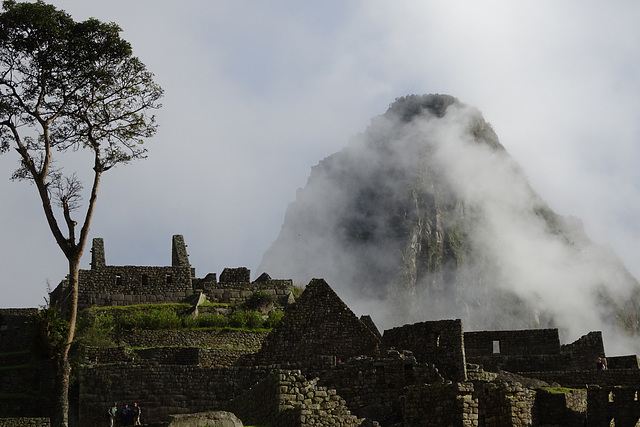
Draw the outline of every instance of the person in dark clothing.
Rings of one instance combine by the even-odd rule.
[[[125,403],[123,408],[120,413],[121,419],[121,425],[124,426],[128,426],[130,425],[131,417],[131,411],[127,403]]]
[[[598,357],[597,362],[597,370],[602,371],[606,370],[606,366],[604,362],[601,357]]]
[[[131,409],[131,418],[133,422],[133,425],[141,425],[140,417],[141,415],[141,410],[140,406],[138,406],[137,402],[134,402],[133,406]]]

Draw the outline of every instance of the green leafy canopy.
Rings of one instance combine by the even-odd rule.
[[[92,149],[98,158],[95,166],[104,171],[119,163],[125,163],[144,156],[146,151],[141,145],[142,139],[152,136],[156,130],[155,118],[147,110],[159,108],[158,100],[162,95],[162,89],[153,80],[153,76],[139,59],[133,56],[130,44],[119,37],[120,27],[113,23],[103,23],[94,18],[76,23],[68,14],[40,1],[33,3],[18,3],[6,0],[3,4],[4,13],[0,14],[0,149],[5,152],[13,145],[20,144],[39,161],[35,164],[37,172],[46,172],[48,147],[60,150],[86,148]],[[15,178],[31,178],[25,164]]]

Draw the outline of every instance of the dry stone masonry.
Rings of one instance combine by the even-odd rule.
[[[561,344],[557,329],[464,332],[461,319],[421,322],[380,332],[369,315],[358,318],[323,279],[313,279],[298,299],[293,300],[291,280],[274,280],[265,272],[252,282],[248,268],[225,268],[218,278],[214,272],[198,279],[190,265],[182,236],[172,237],[172,265],[163,267],[107,266],[102,238],[93,240],[91,269],[81,271],[80,293],[81,307],[188,301],[196,307],[204,301],[241,304],[257,291],[271,295],[287,306],[283,320],[271,331],[222,330],[141,331],[120,338],[122,347],[86,348],[75,374],[72,415],[80,427],[95,427],[105,425],[105,410],[114,402],[138,402],[143,408],[143,421],[158,427],[188,425],[221,416],[227,410],[246,424],[284,427],[337,426],[462,426],[466,427],[513,426],[636,426],[640,421],[640,363],[634,354],[606,358],[601,332],[592,331],[572,343]],[[44,359],[31,359],[27,320],[37,309],[3,309],[0,318],[0,427],[47,427],[53,370]],[[63,307],[67,288],[64,280],[50,298]],[[605,371],[595,370],[596,357],[604,357],[610,368]],[[193,312],[206,311],[206,305]]]

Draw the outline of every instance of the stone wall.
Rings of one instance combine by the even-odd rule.
[[[143,423],[166,422],[171,414],[181,414],[210,411],[219,409],[220,405],[239,395],[266,377],[268,372],[261,368],[239,368],[233,367],[211,368],[194,365],[167,365],[142,361],[105,365],[88,365],[81,368],[78,376],[80,401],[79,406],[79,424],[84,427],[96,427],[104,425],[104,413],[115,400],[120,406],[125,402],[130,403],[136,401],[143,409]]]
[[[368,357],[362,357],[352,358],[341,364],[337,365],[322,373],[320,384],[336,389],[345,400],[351,411],[359,417],[376,420],[383,425],[393,425],[402,422],[402,417],[404,390],[407,386],[434,382],[443,380],[433,365],[418,364],[410,352],[389,351],[386,357],[376,359]]]
[[[51,426],[49,418],[31,418],[21,417],[19,418],[0,418],[0,427],[49,427]]]
[[[35,361],[30,358],[23,361],[23,365],[15,367],[4,367],[0,372],[0,413],[0,417],[43,417],[50,416],[54,398],[54,372],[52,364],[47,361]]]
[[[147,304],[183,302],[198,291],[203,292],[211,302],[238,304],[245,302],[255,291],[262,291],[273,296],[282,304],[289,300],[293,284],[292,280],[271,279],[265,272],[255,282],[250,282],[250,270],[244,267],[234,268],[225,268],[220,276],[220,282],[216,282],[216,274],[210,273],[201,279],[195,278],[195,270],[190,266],[183,235],[174,235],[172,239],[172,266],[117,266],[107,265],[105,257],[104,243],[102,238],[93,238],[91,270],[79,270],[79,280],[78,309],[82,310],[92,306],[119,306],[137,304]],[[65,308],[68,291],[68,282],[64,279],[50,295],[52,304]]]
[[[27,332],[28,326],[28,321],[31,316],[37,313],[37,308],[25,308],[23,309],[0,309],[0,353],[18,352],[30,349],[32,342],[32,336]]]
[[[482,365],[484,369],[496,372],[500,370],[505,370],[510,372],[557,371],[561,370],[574,371],[593,369],[598,356],[604,357],[604,348],[601,332],[597,331],[589,333],[570,344],[559,345],[558,329],[537,329],[532,330],[464,332],[465,355],[467,362]]]
[[[83,364],[93,365],[109,363],[130,362],[137,360],[151,360],[163,364],[179,364],[209,366],[231,366],[235,364],[245,364],[251,361],[244,361],[259,350],[263,341],[269,332],[265,331],[222,330],[195,331],[139,331],[120,340],[129,346],[139,348],[134,351],[128,350],[124,347],[102,348],[89,347],[85,349]]]
[[[53,370],[51,364],[44,360],[38,360],[32,352],[34,345],[34,338],[27,324],[29,317],[37,313],[36,307],[26,309],[0,309],[0,417],[41,417],[50,415],[51,404],[50,399],[53,386]]]
[[[477,356],[493,356],[497,357],[502,356],[543,355],[560,354],[560,345],[558,331],[557,329],[532,329],[530,330],[490,331],[470,332],[465,332],[464,336],[465,354],[469,362],[474,363],[473,358]]]
[[[249,331],[226,329],[220,330],[208,330],[204,331],[194,330],[166,331],[155,331],[151,330],[143,331],[138,331],[134,334],[130,334],[119,337],[121,342],[132,347],[150,347],[159,346],[168,347],[173,346],[190,347],[233,348],[253,349],[257,351],[262,345],[263,341],[268,334],[266,331]]]
[[[584,427],[586,422],[587,412],[587,394],[586,390],[574,390],[564,393],[555,393],[539,389],[536,394],[535,403],[533,410],[533,425],[557,425],[565,427]]]
[[[334,426],[359,426],[363,420],[351,414],[344,399],[339,396],[335,390],[319,386],[316,379],[308,380],[298,371],[289,371],[283,370],[270,375],[267,379],[256,385],[245,394],[235,399],[223,408],[237,415],[245,425],[269,425],[281,427]]]
[[[593,427],[610,426],[614,425],[617,427],[633,427],[640,423],[640,402],[639,398],[640,386],[637,382],[636,385],[631,387],[618,386],[612,387],[601,387],[595,386],[587,388],[587,427]]]
[[[282,304],[286,304],[290,297],[293,284],[292,280],[284,279],[273,279],[266,281],[219,283],[202,281],[200,282],[194,281],[194,288],[202,289],[208,300],[215,303],[240,304],[244,303],[255,292],[261,291],[269,295],[273,296],[275,300]]]
[[[444,378],[459,381],[466,381],[466,372],[465,349],[463,339],[462,323],[460,319],[455,320],[447,320],[424,322],[399,327],[383,331],[383,343],[386,348],[394,348],[398,350],[411,350],[419,363],[434,363]]]
[[[438,382],[431,384],[426,384],[407,387],[404,402],[404,427],[446,426],[459,427],[479,427],[478,419],[479,409],[477,400],[473,395],[474,389],[471,383]]]
[[[612,386],[618,385],[629,386],[640,384],[640,371],[636,369],[599,371],[595,369],[583,371],[551,371],[531,372],[521,373],[526,377],[538,379],[546,382],[550,384],[557,383],[564,387],[583,389],[589,385]]]
[[[194,294],[191,281],[192,274],[190,266],[166,267],[126,266],[106,266],[95,270],[81,270],[79,278],[81,284],[78,296],[78,306],[79,310],[94,306],[117,306],[139,304],[172,303],[182,302],[188,297]]]
[[[566,365],[557,369],[570,370],[589,370],[594,368],[598,357],[605,357],[604,345],[601,331],[593,331],[581,337],[573,343],[567,344],[561,346],[561,353],[566,356],[565,361]]]
[[[354,356],[379,356],[380,341],[368,327],[360,321],[323,279],[312,279],[296,303],[288,309],[282,319],[265,339],[261,349],[256,356],[256,363],[262,365],[304,361],[319,356],[330,356],[343,361]]]
[[[532,371],[556,371],[563,368],[567,363],[567,358],[563,355],[540,355],[518,356],[511,356],[498,355],[494,356],[482,356],[468,357],[467,360],[471,363],[477,364],[482,366],[485,371],[498,372],[502,370],[517,373],[521,373],[526,376],[526,373]]]
[[[494,427],[520,427],[533,425],[532,410],[534,405],[536,392],[517,383],[485,383],[477,393],[479,426]]]
[[[609,370],[628,369],[636,370],[640,369],[639,364],[639,358],[635,355],[631,355],[627,356],[622,356],[610,357],[606,358],[606,365]]]
[[[535,391],[516,383],[458,383],[448,381],[406,387],[404,402],[404,427],[417,426],[424,427],[459,426],[500,427],[546,426],[581,427],[585,425],[587,391],[576,391],[566,394],[554,394],[543,391]]]
[[[241,267],[237,268],[225,268],[220,276],[220,283],[246,283],[250,281],[250,271],[245,267]]]
[[[177,234],[172,241],[172,265],[160,267],[140,266],[111,266],[106,264],[103,238],[93,238],[91,270],[80,270],[79,277],[78,310],[94,306],[102,306],[182,302],[187,297],[193,295],[192,279],[194,272],[189,264],[183,237]],[[64,280],[51,294],[52,305],[57,305],[64,309],[68,292],[68,281]]]

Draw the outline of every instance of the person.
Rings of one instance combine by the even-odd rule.
[[[597,368],[599,371],[603,371],[606,370],[606,366],[604,362],[601,357],[598,357],[597,362]]]
[[[141,425],[140,419],[141,413],[141,409],[138,405],[137,402],[134,402],[133,407],[131,410],[131,417],[133,421],[133,425]]]
[[[122,409],[120,413],[121,417],[121,424],[122,426],[126,426],[130,425],[130,422],[131,412],[129,408],[127,403],[124,403],[124,407]]]
[[[114,402],[112,407],[108,409],[107,413],[110,419],[110,427],[115,427],[116,425],[116,421],[118,413],[117,403],[115,402]]]

